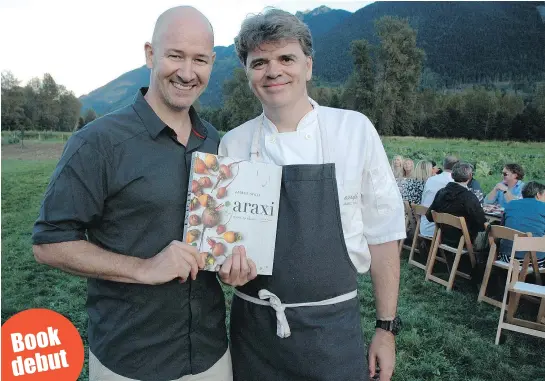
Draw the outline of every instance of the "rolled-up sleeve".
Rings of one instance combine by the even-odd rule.
[[[108,162],[92,145],[77,136],[72,136],[67,143],[58,165],[54,171],[42,202],[38,218],[33,229],[32,239],[33,245],[81,240],[86,240],[86,230],[101,220],[104,202],[107,192],[107,184]]]
[[[403,201],[385,152],[383,145],[377,132],[368,120],[366,143],[363,151],[364,159],[364,166],[362,186],[363,220],[364,234],[368,244],[374,245],[406,238]]]

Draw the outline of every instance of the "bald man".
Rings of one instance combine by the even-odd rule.
[[[225,300],[215,273],[198,270],[205,266],[196,249],[181,242],[183,229],[191,154],[196,151],[217,153],[219,136],[214,127],[200,119],[192,105],[207,87],[215,57],[212,27],[205,16],[192,7],[177,7],[164,12],[157,21],[151,43],[145,43],[146,62],[151,71],[149,88],[140,88],[132,104],[99,118],[74,134],[69,140],[48,186],[33,232],[33,249],[36,260],[70,273],[88,278],[88,302],[89,380],[132,380],[155,381],[178,380],[232,380],[231,361],[228,349],[225,322]],[[237,270],[220,273],[222,280],[230,284],[243,284],[255,276],[255,270],[241,254],[232,258],[229,267]]]

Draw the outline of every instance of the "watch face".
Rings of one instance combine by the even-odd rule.
[[[394,335],[397,335],[401,330],[402,326],[402,322],[399,316],[397,316],[392,322],[392,330],[391,330]]]

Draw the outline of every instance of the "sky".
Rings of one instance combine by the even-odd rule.
[[[164,0],[154,0],[145,2],[124,0],[10,0],[0,0],[0,34],[2,50],[0,57],[0,69],[10,71],[25,85],[30,78],[37,77],[42,78],[44,73],[50,73],[57,83],[63,85],[77,96],[84,95],[125,73],[145,64],[144,43],[150,40],[157,17],[168,8],[180,5],[193,5],[207,16],[214,27],[216,46],[230,46],[245,16],[251,13],[258,13],[268,6],[274,6],[293,13],[316,8],[322,5],[335,9],[343,9],[354,12],[372,1],[330,1],[310,0],[302,1],[250,0],[188,0],[184,2]]]

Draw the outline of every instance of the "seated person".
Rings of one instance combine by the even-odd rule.
[[[484,202],[484,194],[481,187],[480,183],[475,179],[473,175],[469,183],[468,184],[468,189],[472,191],[476,196],[478,199],[481,206]]]
[[[452,178],[454,182],[448,183],[445,188],[438,191],[426,214],[426,218],[430,221],[433,221],[432,212],[445,213],[460,217],[464,217],[467,226],[471,241],[474,242],[477,234],[485,229],[484,225],[486,221],[483,209],[474,193],[469,190],[467,185],[472,176],[473,168],[469,163],[459,162],[452,169]],[[457,246],[461,236],[461,231],[455,228],[448,226],[442,226],[442,242],[450,246]]]
[[[403,178],[406,179],[410,178],[414,178],[414,163],[412,159],[406,158],[403,162]]]
[[[526,233],[530,232],[535,237],[541,237],[545,235],[545,185],[532,181],[527,184],[523,187],[522,194],[523,198],[519,200],[514,200],[506,206],[504,214],[504,226]],[[512,241],[506,240],[502,240],[500,244],[500,260],[509,262],[510,260],[512,245]],[[545,252],[537,252],[538,266],[545,269]],[[525,252],[516,252],[515,257],[522,263]]]
[[[400,190],[402,197],[404,201],[408,201],[412,204],[420,204],[424,188],[425,183],[428,178],[432,176],[432,169],[433,167],[431,161],[419,161],[416,165],[414,172],[414,178],[408,178],[403,182]]]
[[[445,157],[443,164],[444,171],[440,174],[431,177],[426,181],[422,195],[421,201],[421,205],[428,207],[431,205],[438,191],[443,188],[449,183],[453,181],[451,174],[451,171],[454,165],[460,160],[455,156],[450,155]],[[424,216],[422,216],[420,226],[420,234],[427,237],[432,237],[435,229],[435,224],[431,222]]]
[[[522,181],[524,174],[523,168],[517,164],[506,164],[502,171],[503,180],[494,187],[492,191],[488,194],[484,200],[484,204],[495,204],[505,208],[510,201],[521,198],[522,189],[524,185]]]
[[[395,155],[391,163],[391,165],[392,171],[396,180],[404,178],[403,177],[403,164],[404,158],[399,155]]]
[[[431,162],[432,164],[432,175],[437,175],[442,173],[442,169],[438,167],[436,162],[432,160]]]

